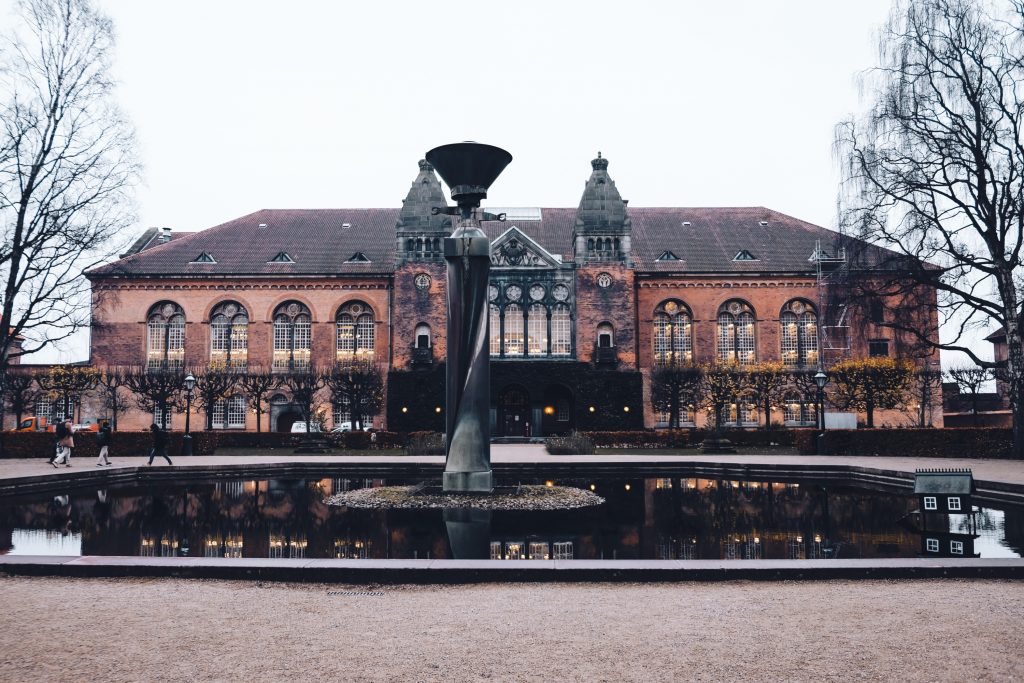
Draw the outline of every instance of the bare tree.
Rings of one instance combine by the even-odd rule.
[[[49,397],[53,401],[61,401],[63,414],[69,418],[73,418],[76,406],[81,406],[81,399],[84,394],[97,386],[99,373],[94,369],[86,366],[68,365],[59,365],[51,367],[47,372],[41,374],[36,378],[40,387]]]
[[[945,372],[950,381],[955,382],[961,392],[968,394],[972,409],[972,413],[975,426],[978,425],[978,411],[979,396],[985,384],[993,378],[993,371],[989,368],[965,365],[951,368]]]
[[[287,387],[291,394],[293,402],[298,405],[305,423],[307,434],[310,430],[311,416],[316,412],[322,402],[321,391],[326,385],[326,374],[322,369],[310,368],[306,370],[295,370],[283,376],[282,386]]]
[[[765,429],[771,429],[771,407],[782,400],[789,385],[790,376],[782,362],[762,362],[745,369],[746,375],[746,384],[750,393],[764,413],[765,417]]]
[[[0,370],[10,362],[16,336],[23,336],[22,353],[31,353],[67,337],[88,323],[90,312],[89,288],[81,272],[117,254],[118,243],[133,220],[129,194],[139,171],[132,152],[133,132],[115,107],[110,69],[113,43],[113,24],[86,0],[22,0],[22,23],[6,36],[4,68],[0,73],[0,279],[3,288],[0,312]]]
[[[249,407],[256,413],[257,433],[261,432],[261,421],[264,405],[270,393],[281,386],[281,377],[270,370],[265,368],[250,368],[238,378],[239,386],[245,394]]]
[[[128,388],[128,369],[123,367],[111,366],[102,368],[99,372],[97,383],[103,393],[103,407],[110,413],[111,427],[115,432],[118,428],[118,416],[130,406],[128,399],[123,389]]]
[[[864,293],[897,298],[900,314],[880,322],[934,347],[964,352],[981,367],[994,367],[994,362],[980,358],[965,336],[970,330],[996,321],[1006,332],[1009,356],[1006,366],[1013,411],[1015,457],[1024,457],[1024,354],[1021,313],[1024,276],[1020,267],[1024,230],[1024,1],[1009,0],[981,3],[972,0],[898,0],[880,36],[880,63],[865,79],[872,105],[862,118],[843,121],[836,129],[837,150],[844,161],[841,222],[845,232],[892,251],[893,277],[881,277]],[[935,302],[920,292],[935,290],[945,335],[940,341],[932,324],[920,324],[932,316]]]
[[[160,426],[165,429],[169,429],[171,411],[181,412],[185,406],[183,390],[184,373],[180,371],[151,371],[146,368],[135,367],[126,372],[126,386],[134,393],[137,407],[148,413],[160,413],[162,418]]]
[[[701,367],[693,364],[670,364],[656,368],[651,375],[651,403],[654,411],[669,413],[669,428],[679,428],[681,409],[686,406],[696,407],[700,402],[703,373]]]
[[[943,372],[936,368],[926,366],[915,371],[911,381],[912,389],[916,395],[918,402],[918,426],[922,428],[930,426],[934,401],[934,397],[941,396]]]
[[[196,403],[205,413],[205,429],[208,431],[213,429],[213,416],[217,403],[227,398],[235,388],[238,378],[236,374],[211,368],[192,371],[196,379],[195,389]]]
[[[14,366],[8,368],[5,372],[7,376],[4,383],[4,390],[0,400],[7,406],[16,418],[15,425],[20,424],[23,414],[33,409],[39,397],[40,392],[34,372]],[[0,432],[4,426],[0,424]]]
[[[905,404],[913,374],[913,368],[908,362],[887,358],[870,358],[866,359],[841,361],[831,368],[832,387],[831,396],[832,403],[841,408],[866,412],[867,427],[874,427],[874,413],[876,409],[895,409]]]
[[[382,373],[376,364],[371,361],[355,361],[336,365],[325,379],[335,403],[347,405],[351,413],[351,420],[354,430],[361,430],[363,426],[363,417],[375,415],[380,412],[383,406],[384,384]]]

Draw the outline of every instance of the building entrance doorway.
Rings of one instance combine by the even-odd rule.
[[[513,386],[505,389],[500,395],[497,416],[497,426],[498,436],[511,437],[523,437],[532,436],[530,421],[530,411],[528,395],[523,387]]]

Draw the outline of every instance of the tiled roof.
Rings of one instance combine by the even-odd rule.
[[[396,230],[399,213],[397,209],[345,209],[263,210],[199,232],[185,234],[169,242],[145,248],[111,264],[92,270],[91,275],[160,276],[181,275],[331,275],[386,274],[394,271]],[[638,273],[704,273],[815,272],[815,263],[809,259],[819,239],[825,252],[836,254],[838,233],[762,207],[738,208],[628,208],[632,226],[632,257]],[[484,222],[484,230],[492,240],[513,225],[553,253],[572,260],[572,236],[577,208],[543,208],[541,221]],[[267,263],[282,251],[287,252],[296,263]],[[744,248],[757,256],[757,261],[733,260]],[[203,252],[209,253],[217,263],[192,263]],[[656,261],[667,250],[679,257],[678,261]],[[356,252],[365,254],[370,263],[350,262]]]

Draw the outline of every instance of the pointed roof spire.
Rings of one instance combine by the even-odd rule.
[[[447,206],[441,184],[435,173],[432,165],[425,160],[419,160],[419,172],[404,200],[397,225],[399,230],[426,231],[443,231],[450,227],[450,218],[445,215],[432,215],[432,208]]]
[[[597,158],[591,161],[593,171],[586,184],[577,213],[576,222],[576,231],[584,233],[592,230],[604,233],[611,231],[629,231],[630,223],[626,210],[626,203],[621,197],[607,170],[609,162],[599,151]]]

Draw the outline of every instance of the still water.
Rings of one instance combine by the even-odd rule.
[[[944,556],[951,546],[967,557],[1020,557],[1024,548],[1024,508],[981,508],[975,515],[929,516],[922,521],[913,496],[815,484],[675,478],[558,480],[557,484],[591,489],[608,500],[600,507],[554,512],[482,512],[427,510],[358,510],[327,506],[322,500],[336,492],[363,487],[415,483],[407,480],[325,478],[301,480],[198,481],[83,491],[33,498],[0,498],[0,554],[177,556],[266,558],[435,559],[442,558],[541,559],[797,559],[918,557],[925,553],[927,538],[937,538]]]

